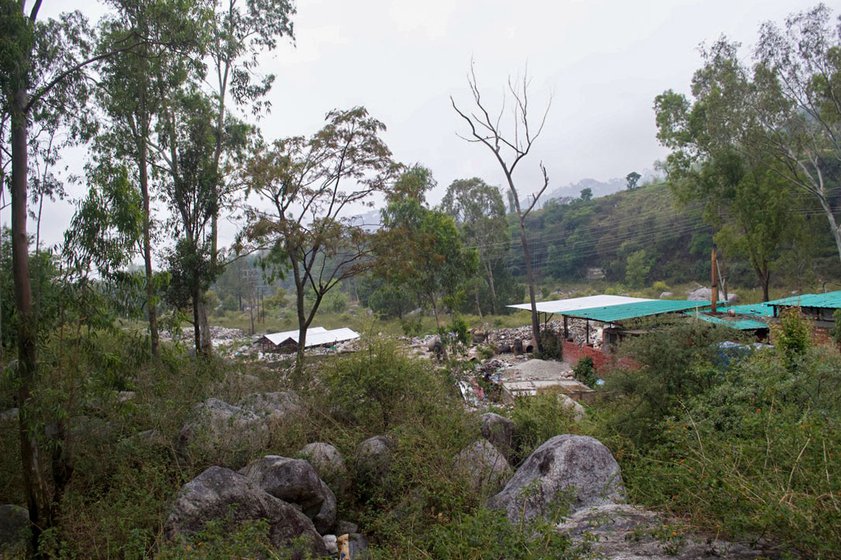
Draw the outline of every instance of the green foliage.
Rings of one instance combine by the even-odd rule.
[[[577,380],[591,388],[596,386],[597,378],[593,361],[591,357],[585,356],[579,360],[573,368],[573,377]]]
[[[658,441],[659,433],[654,427],[667,417],[680,411],[688,399],[695,395],[705,392],[720,382],[725,374],[715,364],[717,359],[719,342],[732,339],[738,334],[731,329],[713,326],[701,321],[681,321],[670,326],[653,330],[649,334],[626,341],[623,351],[639,364],[638,368],[614,371],[606,380],[606,390],[620,396],[609,412],[607,422],[615,432],[627,438],[636,445],[645,447]]]
[[[731,367],[721,383],[686,400],[686,407],[660,426],[663,431],[662,442],[647,453],[623,465],[623,475],[633,499],[683,515],[690,515],[694,522],[715,531],[732,534],[738,537],[762,535],[809,558],[838,558],[841,520],[834,498],[841,490],[841,480],[831,475],[834,457],[841,453],[841,438],[838,431],[841,359],[837,352],[826,348],[807,349],[793,370],[773,352],[762,352]]]
[[[514,446],[518,460],[523,460],[540,445],[550,438],[561,434],[578,433],[580,429],[574,418],[572,410],[564,406],[564,401],[560,392],[555,390],[543,391],[532,397],[523,397],[516,400],[511,416],[515,424],[515,437]]]
[[[633,288],[639,288],[645,285],[652,267],[650,259],[645,250],[641,249],[632,253],[627,257],[625,277],[627,285]]]
[[[561,339],[561,334],[549,328],[545,328],[541,330],[540,335],[542,343],[541,346],[540,359],[553,360],[563,360],[563,349]]]
[[[776,348],[781,354],[785,362],[790,368],[794,368],[811,344],[812,330],[809,320],[804,316],[799,308],[792,308],[784,310],[781,314],[779,322],[772,330]]]
[[[504,558],[508,560],[547,560],[579,558],[590,549],[587,544],[577,547],[572,545],[568,537],[559,533],[552,523],[536,521],[514,526],[506,520],[504,512],[481,508],[474,513],[460,516],[450,525],[437,527],[433,530],[431,552],[433,558],[444,559],[483,560],[489,558]]]

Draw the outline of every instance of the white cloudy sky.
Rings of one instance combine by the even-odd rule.
[[[746,57],[756,37],[759,24],[767,20],[781,21],[787,14],[814,6],[814,2],[799,0],[450,0],[299,0],[295,19],[296,41],[265,57],[265,70],[278,75],[270,97],[274,109],[262,122],[263,133],[268,139],[316,131],[329,109],[363,105],[389,127],[385,138],[398,160],[407,163],[419,162],[431,168],[440,188],[430,198],[437,201],[451,180],[476,175],[495,185],[503,179],[488,152],[455,136],[462,126],[449,104],[449,96],[467,104],[466,73],[473,57],[482,90],[490,96],[502,93],[507,76],[522,72],[527,63],[532,82],[532,101],[537,106],[554,96],[546,127],[529,161],[525,161],[519,181],[526,192],[538,186],[537,163],[542,159],[549,171],[552,189],[588,177],[606,179],[649,168],[666,154],[656,141],[652,104],[655,96],[668,88],[687,91],[692,73],[701,64],[697,47],[724,34],[743,43]],[[70,9],[80,9],[94,19],[102,12],[95,4],[66,0],[45,0],[42,14],[46,16]],[[45,227],[47,240],[58,241],[71,213],[66,208],[54,207]]]

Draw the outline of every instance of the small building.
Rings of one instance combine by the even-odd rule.
[[[305,348],[324,346],[329,346],[339,343],[357,339],[360,335],[351,329],[343,328],[328,330],[322,327],[312,327],[307,330]],[[287,331],[263,335],[257,342],[263,352],[284,353],[294,353],[298,350],[299,331],[297,330]]]
[[[804,294],[770,301],[765,304],[773,309],[773,317],[778,318],[783,310],[791,308],[799,308],[804,315],[814,321],[817,327],[830,330],[835,327],[835,311],[841,308],[841,290],[818,294]]]

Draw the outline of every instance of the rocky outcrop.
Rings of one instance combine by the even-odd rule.
[[[293,539],[302,539],[308,542],[309,551],[316,556],[326,555],[324,542],[309,518],[295,507],[265,492],[245,476],[225,468],[215,466],[207,469],[180,490],[164,527],[167,539],[176,539],[181,535],[200,532],[211,519],[221,521],[233,530],[244,521],[265,520],[269,526],[269,540],[278,550],[287,547]]]
[[[502,491],[489,500],[490,507],[504,510],[511,522],[532,519],[539,516],[555,517],[565,509],[576,511],[587,507],[624,501],[624,490],[619,466],[608,449],[596,439],[587,436],[569,435],[559,435],[548,440],[529,456]]]
[[[481,416],[481,435],[488,441],[507,459],[511,459],[513,447],[514,422],[509,419],[494,413],[486,413]]]
[[[454,469],[466,482],[472,492],[485,496],[498,492],[512,476],[513,470],[504,456],[487,440],[481,438],[458,453],[454,460]]]
[[[319,476],[330,488],[335,494],[340,496],[346,493],[350,481],[349,474],[343,456],[335,446],[324,442],[315,442],[306,445],[299,451],[299,455],[310,463],[315,469]]]
[[[335,495],[319,477],[312,465],[306,460],[269,455],[254,461],[239,471],[264,491],[277,498],[300,507],[302,512],[313,521],[316,529],[322,535],[331,532],[335,525],[337,505]]]
[[[663,517],[658,514],[625,504],[605,504],[579,510],[558,525],[558,530],[570,536],[574,542],[586,542],[591,544],[596,557],[617,560],[709,560],[718,559],[741,560],[778,557],[773,550],[763,550],[748,544],[723,541],[713,537],[691,533],[678,522]]]

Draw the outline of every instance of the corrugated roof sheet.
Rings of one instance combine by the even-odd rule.
[[[349,328],[341,328],[315,333],[311,336],[308,330],[307,339],[305,345],[306,349],[312,346],[318,346],[337,343],[359,338],[359,334]]]
[[[267,334],[262,337],[268,340],[273,344],[278,345],[283,342],[290,339],[297,343],[298,339],[299,329]],[[326,332],[328,331],[322,327],[310,327],[307,331],[308,338],[314,334]]]
[[[772,306],[795,307],[803,307],[824,308],[837,309],[841,308],[841,291],[834,291],[820,294],[805,294],[769,301],[767,305]]]
[[[741,317],[713,316],[702,313],[697,314],[691,313],[686,314],[703,321],[744,331],[751,331],[769,328],[767,324],[761,321]]]
[[[680,300],[645,300],[645,301],[602,307],[598,307],[565,313],[569,317],[594,320],[599,322],[612,323],[632,319],[671,313],[676,313],[693,309],[700,309],[705,302]]]
[[[765,303],[755,303],[753,304],[749,304],[725,306],[719,306],[718,310],[723,312],[732,311],[737,315],[749,315],[761,317],[773,317],[773,307]]]
[[[646,299],[623,296],[607,295],[596,295],[594,296],[589,296],[541,302],[536,303],[537,311],[544,313],[567,314],[567,312],[585,309],[599,308],[630,303],[634,303],[650,301],[657,301]],[[532,310],[529,303],[524,304],[508,305],[507,307],[526,310]]]

